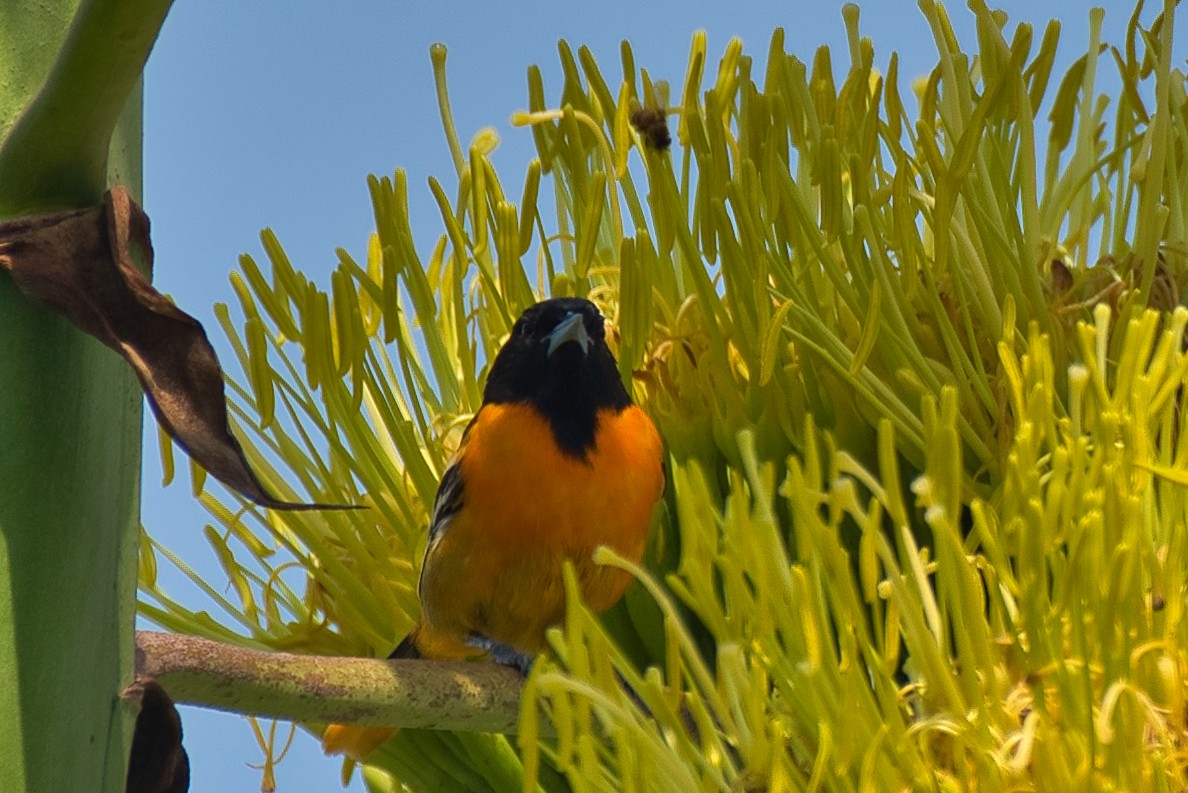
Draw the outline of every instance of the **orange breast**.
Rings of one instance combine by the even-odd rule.
[[[560,622],[564,611],[562,569],[565,559],[573,560],[585,602],[599,611],[619,600],[631,580],[619,571],[595,566],[589,557],[602,544],[635,561],[642,556],[654,506],[663,491],[662,446],[656,430],[644,412],[633,405],[620,412],[601,411],[594,446],[584,461],[561,453],[553,441],[549,425],[534,409],[523,405],[488,405],[470,430],[461,460],[463,507],[427,555],[420,589],[425,618],[436,630],[462,637],[472,631],[525,652],[537,651],[547,628]]]

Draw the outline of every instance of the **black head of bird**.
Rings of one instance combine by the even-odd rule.
[[[593,443],[598,411],[607,409],[619,412],[633,403],[620,378],[615,359],[606,342],[603,317],[594,304],[582,298],[555,298],[540,302],[526,310],[516,322],[509,338],[498,353],[492,365],[484,394],[484,404],[530,402],[549,418],[557,443],[567,452],[581,457]]]

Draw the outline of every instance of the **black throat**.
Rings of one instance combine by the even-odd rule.
[[[498,378],[489,381],[484,401],[488,403],[529,403],[548,423],[557,446],[566,455],[585,462],[595,446],[600,412],[608,410],[615,415],[633,404],[620,379],[613,357],[605,347],[593,347],[587,356],[575,345],[568,345],[553,355],[532,388],[526,392],[505,388]]]
[[[602,318],[593,304],[578,298],[557,298],[539,303],[524,312],[493,362],[484,393],[484,404],[529,404],[549,425],[557,448],[567,456],[585,461],[595,447],[600,413],[607,410],[616,415],[633,403],[620,377],[614,357],[606,343]],[[583,326],[575,330],[572,318],[576,315],[582,316]]]
[[[594,345],[586,355],[575,344],[556,350],[551,357],[545,379],[528,399],[549,422],[557,446],[568,456],[585,461],[595,446],[600,411],[608,410],[616,415],[632,403],[622,384],[613,358],[604,344]]]

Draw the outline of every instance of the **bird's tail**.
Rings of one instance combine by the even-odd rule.
[[[355,760],[361,760],[397,733],[399,728],[330,724],[322,735],[322,748],[327,755],[343,754]],[[389,656],[389,659],[417,659],[462,660],[473,658],[482,654],[475,649],[427,629],[419,623]]]
[[[330,724],[322,735],[322,745],[324,752],[328,755],[342,754],[354,760],[360,761],[398,732],[398,728],[372,727],[338,724]]]

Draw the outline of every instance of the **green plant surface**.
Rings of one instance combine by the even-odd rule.
[[[296,271],[272,232],[262,234],[267,267],[244,255],[233,278],[242,319],[218,309],[246,379],[231,384],[233,409],[265,484],[284,497],[290,480],[319,500],[367,502],[369,512],[277,515],[204,490],[199,495],[219,525],[207,533],[228,574],[230,593],[202,581],[230,628],[175,601],[156,584],[156,564],[179,561],[148,536],[142,548],[142,613],[166,627],[232,642],[317,653],[386,655],[417,617],[416,566],[437,481],[479,401],[486,365],[523,307],[542,295],[585,294],[604,309],[625,379],[668,443],[670,483],[644,568],[623,564],[641,580],[618,608],[596,621],[576,601],[527,685],[518,738],[406,731],[370,758],[365,777],[374,790],[408,789],[687,790],[980,790],[1179,789],[1185,785],[1184,484],[1180,395],[1188,365],[1181,343],[1188,317],[1179,306],[1184,276],[1184,75],[1170,65],[1174,2],[1145,27],[1137,9],[1124,42],[1102,51],[1096,10],[1086,53],[1063,77],[1050,74],[1059,28],[1010,27],[982,2],[969,3],[977,22],[976,51],[957,42],[942,5],[921,1],[939,57],[908,103],[894,54],[881,68],[854,6],[847,7],[848,56],[818,49],[810,64],[788,54],[777,29],[761,72],[736,40],[712,68],[703,34],[694,37],[683,87],[654,83],[624,42],[621,77],[609,78],[587,49],[558,48],[566,81],[550,103],[539,70],[529,69],[528,104],[512,121],[531,129],[539,152],[520,182],[501,181],[488,158],[498,140],[485,130],[464,147],[450,121],[443,48],[432,52],[456,182],[430,181],[443,231],[430,252],[415,246],[404,173],[369,180],[377,227],[362,262],[344,252],[327,287]],[[671,151],[650,146],[630,122],[636,108],[667,106],[674,139]],[[1097,70],[1117,68],[1122,93],[1099,96]]]
[[[0,383],[0,583],[0,706],[7,716],[0,727],[0,773],[5,791],[79,790],[122,791],[135,707],[121,703],[118,694],[132,679],[141,432],[140,387],[121,359],[59,318],[21,298],[7,274],[0,272]],[[46,210],[98,205],[109,178],[140,190],[140,72],[169,2],[128,3],[117,0],[7,3],[1,11],[0,100],[0,219]]]

